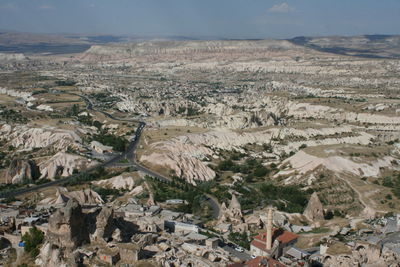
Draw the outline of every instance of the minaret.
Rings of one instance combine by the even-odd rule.
[[[266,244],[266,248],[267,250],[271,250],[272,246],[272,236],[273,218],[273,213],[274,209],[272,206],[268,206],[267,211],[267,229]]]

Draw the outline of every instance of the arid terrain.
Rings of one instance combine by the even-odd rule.
[[[270,206],[274,207],[273,226],[297,237],[294,249],[307,253],[307,257],[293,257],[271,253],[283,266],[294,266],[299,262],[334,266],[399,266],[400,202],[400,36],[302,37],[286,40],[173,40],[153,41],[126,39],[77,38],[48,36],[48,44],[58,45],[57,51],[43,47],[36,53],[23,53],[27,46],[36,45],[34,37],[5,37],[0,34],[0,47],[7,47],[0,54],[0,171],[2,216],[22,209],[33,212],[39,229],[46,233],[42,244],[33,255],[26,254],[18,247],[2,254],[2,265],[23,264],[45,266],[68,266],[135,263],[142,266],[225,266],[230,263],[247,261],[256,256],[254,236],[268,228],[267,212]],[[4,229],[14,223],[12,231],[0,230],[5,233],[1,240],[21,235],[21,227],[32,226],[32,221],[17,218],[0,224]],[[168,231],[171,222],[191,233],[190,226],[196,225],[196,236],[184,236]],[[41,224],[43,209],[53,214]],[[17,196],[12,193],[27,188],[33,189]],[[53,182],[57,183],[36,190],[35,186]],[[221,240],[217,247],[211,242],[213,238]],[[63,53],[63,45],[75,47]],[[207,239],[203,246],[200,235]],[[395,230],[387,230],[392,223]]]

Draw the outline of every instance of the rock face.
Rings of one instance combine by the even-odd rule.
[[[85,243],[90,241],[88,232],[85,223],[85,217],[83,213],[80,205],[75,199],[70,199],[65,207],[57,210],[49,219],[49,225],[47,235],[47,239],[53,246],[57,246],[59,248],[65,248],[67,252],[71,252],[79,246]]]
[[[314,221],[322,220],[324,219],[323,208],[321,201],[320,201],[316,192],[314,192],[311,196],[307,206],[303,213],[309,220]]]
[[[39,257],[35,260],[35,264],[38,266],[59,267],[66,267],[67,265],[62,258],[61,250],[59,248],[53,247],[52,246],[49,242],[46,242],[41,248]]]
[[[212,169],[208,167],[206,163],[202,162],[203,158],[212,154],[211,150],[205,147],[194,146],[191,143],[175,139],[164,142],[159,142],[151,144],[151,149],[155,151],[148,155],[141,155],[140,160],[148,164],[153,164],[173,170],[176,175],[185,179],[196,186],[196,180],[207,181],[214,179],[215,173]]]
[[[6,176],[6,182],[15,184],[24,182],[25,181],[31,181],[35,180],[40,177],[40,172],[38,167],[35,162],[36,161],[30,160],[22,160],[16,159],[18,160],[13,160],[10,165]]]
[[[24,92],[18,91],[11,89],[4,88],[0,87],[0,94],[5,94],[12,97],[16,97],[21,98],[24,102],[28,102],[33,101],[36,99],[33,97],[31,92]],[[1,53],[0,55],[0,61],[1,59]]]
[[[231,214],[231,217],[236,218],[240,218],[242,217],[241,206],[236,196],[236,195],[233,194],[232,197],[229,207],[229,210]]]
[[[382,168],[391,167],[393,163],[396,159],[390,156],[386,156],[366,163],[362,163],[356,162],[348,158],[343,157],[339,156],[319,157],[309,154],[303,151],[299,151],[299,152],[284,161],[283,164],[291,163],[292,169],[287,171],[280,171],[277,175],[284,175],[297,173],[302,174],[309,172],[322,165],[327,169],[332,171],[336,173],[346,173],[358,176],[379,177]]]
[[[115,228],[113,224],[113,220],[114,212],[112,208],[108,207],[103,207],[100,212],[96,217],[96,229],[93,235],[91,235],[91,240],[94,241],[108,241],[112,236]]]
[[[63,187],[58,187],[56,193],[55,197],[51,197],[41,200],[41,204],[64,205],[71,199],[78,202],[81,205],[87,204],[92,205],[99,204],[103,204],[104,202],[98,193],[90,189],[81,190],[69,192],[68,191],[67,189]]]
[[[243,225],[244,219],[241,210],[241,206],[237,198],[234,194],[232,194],[232,198],[230,202],[229,207],[227,208],[225,203],[222,203],[220,212],[220,216],[218,220],[218,223],[224,223],[228,222],[233,223],[236,230],[240,230],[241,231],[244,229],[242,223]]]
[[[69,146],[77,148],[81,146],[82,140],[74,131],[58,129],[49,128],[36,128],[28,127],[25,125],[22,125],[12,128],[7,138],[14,147],[28,150],[34,148],[38,148],[51,147],[57,150],[65,149]]]
[[[124,189],[133,190],[134,186],[135,188],[135,183],[133,178],[129,176],[127,177],[125,177],[121,175],[110,178],[94,182],[94,184],[105,187],[109,188],[120,189]]]
[[[67,176],[72,175],[74,170],[81,170],[86,168],[95,164],[95,162],[90,162],[85,158],[81,156],[70,154],[63,152],[59,152],[48,160],[43,162],[39,164],[40,168],[41,174],[40,178],[45,178],[53,180],[55,177],[60,176],[64,177]]]
[[[64,266],[83,266],[78,264],[81,260],[79,256],[79,248],[83,245],[93,242],[104,245],[113,238],[117,241],[122,241],[124,237],[131,238],[133,231],[128,226],[132,227],[132,223],[121,220],[117,223],[114,219],[114,210],[109,207],[98,208],[88,213],[83,213],[80,204],[74,199],[70,199],[65,207],[58,209],[49,219],[49,224],[47,233],[45,239],[45,244],[42,246],[40,254],[36,261],[36,265],[43,266],[57,267]]]
[[[75,200],[81,205],[85,204],[92,205],[99,204],[103,204],[104,202],[98,193],[90,189],[84,189],[86,190],[74,191],[65,193],[64,196],[70,199],[74,199]]]

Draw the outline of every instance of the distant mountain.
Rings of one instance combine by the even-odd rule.
[[[4,30],[0,30],[0,52],[17,53],[24,53],[28,54],[35,53],[60,54],[73,53],[77,53],[85,51],[92,45],[98,44],[119,43],[139,42],[146,41],[180,41],[199,40],[204,38],[194,38],[182,36],[168,36],[164,37],[154,36],[113,35],[91,34],[46,34],[26,33]]]
[[[344,55],[353,56],[372,58],[400,58],[400,35],[363,35],[361,36],[353,36],[349,37],[339,36],[317,37],[307,37],[301,36],[288,40],[293,43],[320,51],[325,52]]]
[[[36,53],[57,54],[79,53],[85,51],[93,45],[99,45],[113,43],[131,43],[149,41],[190,41],[213,40],[225,40],[236,41],[232,39],[225,39],[216,37],[206,36],[196,38],[183,36],[146,36],[124,35],[96,34],[47,34],[25,33],[13,31],[0,30],[0,52],[32,54]],[[302,36],[287,40],[294,44],[307,47],[319,51],[337,54],[370,58],[400,58],[400,35],[366,35],[349,37],[339,36],[317,37],[306,37]],[[256,41],[261,39],[255,39],[251,41]]]

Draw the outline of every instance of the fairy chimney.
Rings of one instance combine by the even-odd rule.
[[[320,201],[316,192],[314,192],[311,196],[310,198],[307,206],[303,213],[309,220],[314,221],[323,220],[324,218],[323,211],[323,207],[321,201]]]

